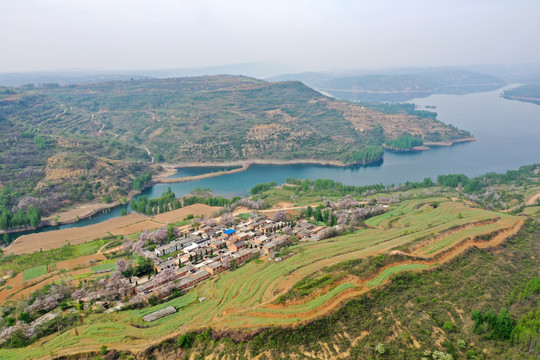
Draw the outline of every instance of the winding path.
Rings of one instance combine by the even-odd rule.
[[[529,198],[526,202],[525,205],[533,205],[539,198],[540,200],[540,192],[537,193]]]
[[[64,108],[64,111],[63,112],[56,115],[55,118],[56,119],[61,115],[65,114],[67,111],[67,107],[63,104],[59,105]]]
[[[151,153],[147,147],[144,147],[144,148],[147,152],[148,154],[151,158],[151,163],[154,163],[154,158],[155,157],[151,156]]]

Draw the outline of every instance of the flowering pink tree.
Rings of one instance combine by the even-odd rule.
[[[279,210],[273,215],[272,220],[275,222],[282,222],[286,221],[287,217],[287,213],[283,210]]]
[[[349,214],[345,211],[341,211],[336,214],[337,218],[337,224],[340,225],[345,225],[348,223],[349,219]]]
[[[116,271],[111,276],[108,280],[105,287],[104,296],[111,300],[122,297],[126,295],[128,290],[126,286],[122,280],[123,278],[120,273]]]
[[[254,200],[246,199],[242,199],[237,202],[237,205],[242,206],[244,206],[250,209],[258,210],[262,209],[266,207],[266,203],[263,199],[259,199],[255,201]]]
[[[215,219],[216,218],[208,218],[204,220],[203,221],[204,224],[212,227],[216,225],[217,223]]]
[[[116,270],[121,273],[125,271],[129,268],[129,263],[123,259],[119,259],[116,263]]]
[[[86,290],[81,288],[82,289],[77,289],[72,293],[71,297],[76,300],[80,300],[88,295]]]
[[[345,197],[332,204],[332,207],[336,209],[346,209],[355,207],[359,206],[359,202],[350,195],[346,195]]]
[[[234,219],[235,221],[233,214],[229,212],[224,214],[220,217],[220,222],[226,226],[230,226],[234,224]]]
[[[168,268],[161,271],[161,272],[157,274],[154,281],[158,284],[163,284],[171,282],[177,279],[178,277],[175,270],[172,268]]]

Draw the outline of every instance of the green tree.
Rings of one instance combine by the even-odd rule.
[[[18,317],[19,320],[26,323],[30,323],[31,322],[31,318],[29,313],[27,312],[21,312]]]
[[[176,237],[175,230],[174,226],[170,224],[170,225],[167,226],[167,241],[168,243],[174,241]]]
[[[329,220],[329,210],[325,210],[323,213],[322,221],[327,224],[328,224]]]
[[[148,303],[153,306],[154,305],[156,305],[158,301],[157,297],[155,295],[151,295],[148,299]]]
[[[26,216],[31,226],[35,226],[34,227],[39,225],[41,221],[41,217],[40,210],[34,205],[32,204],[28,206]]]
[[[322,212],[321,214],[321,209],[319,208],[317,208],[315,212],[315,220],[318,221],[322,221],[323,219]]]
[[[3,229],[7,229],[11,227],[11,220],[13,215],[11,211],[7,209],[3,209],[2,213],[0,217],[0,228]]]
[[[107,349],[109,348],[105,345],[102,345],[100,348],[100,354],[102,355],[106,355],[108,351]]]
[[[176,343],[178,347],[184,349],[191,348],[195,339],[195,337],[194,333],[189,333],[187,334],[182,335],[177,339],[177,343]]]

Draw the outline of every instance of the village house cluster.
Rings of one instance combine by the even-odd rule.
[[[268,259],[276,262],[282,259],[275,257],[275,252],[280,248],[292,242],[293,236],[300,240],[309,241],[317,241],[322,239],[321,231],[327,228],[326,226],[317,226],[304,221],[295,222],[281,221],[276,221],[259,214],[252,213],[248,220],[243,221],[235,226],[225,228],[221,225],[202,225],[194,231],[184,232],[174,241],[157,247],[152,251],[144,249],[144,255],[153,259],[155,268],[158,273],[153,279],[132,278],[130,284],[134,292],[148,301],[149,297],[154,296],[158,299],[168,296],[172,285],[183,292],[192,288],[198,283],[222,272],[236,267],[251,258],[261,255],[268,255]],[[159,274],[167,271],[166,282]]]

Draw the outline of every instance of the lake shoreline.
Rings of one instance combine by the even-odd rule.
[[[169,184],[195,181],[210,178],[238,173],[248,170],[253,165],[300,165],[304,164],[339,167],[342,168],[364,166],[378,166],[382,164],[384,156],[372,162],[364,163],[346,164],[336,160],[299,159],[289,160],[257,159],[216,162],[217,161],[204,162],[166,163],[158,164],[163,170],[153,177],[151,181],[139,190],[132,190],[126,197],[126,203],[120,203],[118,200],[108,204],[102,203],[91,203],[81,204],[69,210],[61,212],[56,212],[42,220],[38,226],[4,230],[0,230],[0,235],[5,234],[14,234],[29,231],[39,230],[50,227],[73,224],[81,220],[91,219],[92,217],[126,204],[132,199],[146,189],[157,184]],[[234,169],[178,178],[171,178],[179,169],[189,167],[235,167],[240,166]],[[476,141],[475,137],[471,137],[448,142],[428,143],[433,147],[451,146],[457,143]],[[54,220],[58,215],[60,218],[56,223]],[[390,148],[385,150],[393,151]]]

